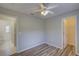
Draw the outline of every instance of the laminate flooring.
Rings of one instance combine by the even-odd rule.
[[[69,45],[68,44],[66,48],[62,49],[57,48],[46,44],[42,44],[42,45],[37,46],[33,48],[27,50],[20,53],[16,53],[11,56],[75,56],[75,51],[74,53],[75,49],[74,51],[74,46]]]

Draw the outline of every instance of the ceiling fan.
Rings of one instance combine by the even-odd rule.
[[[41,3],[39,9],[34,11],[34,12],[30,14],[38,13],[42,14],[40,15],[46,16],[48,13],[53,14],[55,13],[49,10],[57,7],[57,5],[52,6],[48,6],[48,3]]]

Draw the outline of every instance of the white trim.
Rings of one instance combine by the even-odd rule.
[[[64,19],[62,19],[61,24],[61,31],[62,35],[61,33],[62,38],[61,42],[62,40],[61,46],[62,44],[62,50],[64,48],[63,43],[64,43],[63,34],[63,30],[64,32],[63,27],[63,23]]]
[[[48,42],[45,44],[51,45],[49,46],[53,46],[57,48],[62,49],[62,47],[58,46],[55,44],[53,44]]]
[[[65,42],[65,46],[64,44],[64,40],[67,38],[64,38],[64,33],[62,32],[66,31],[64,29],[64,20],[66,20],[64,17],[62,20],[62,28],[61,26],[62,30],[61,28],[62,36],[62,48],[65,48],[67,44],[66,40]]]
[[[26,48],[16,52],[17,53],[19,53],[32,48],[40,45],[46,43],[44,42],[40,42],[36,44],[35,44],[32,46],[28,48]]]
[[[75,32],[75,52],[78,56],[79,54],[77,52],[77,16],[75,16],[76,19],[75,24],[76,22],[75,27],[76,31]]]

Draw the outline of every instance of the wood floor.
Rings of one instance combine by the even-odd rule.
[[[69,45],[65,48],[64,49],[60,49],[52,46],[50,46],[46,44],[41,44],[43,45],[40,45],[31,49],[25,51],[20,53],[13,54],[13,56],[75,56],[74,49],[74,47]]]

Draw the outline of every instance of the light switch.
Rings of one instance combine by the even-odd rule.
[[[10,32],[10,28],[8,24],[5,29],[7,30],[4,31],[9,32]]]

